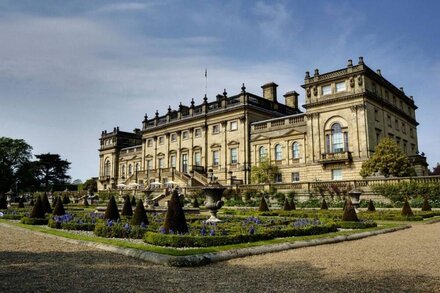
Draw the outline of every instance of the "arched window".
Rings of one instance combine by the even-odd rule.
[[[111,165],[110,160],[107,159],[105,162],[104,167],[104,176],[110,176]]]
[[[122,165],[121,170],[121,176],[124,177],[125,177],[126,173],[126,169],[125,165]]]
[[[129,164],[128,169],[128,175],[132,175],[133,171],[133,167],[132,164]]]
[[[296,141],[294,144],[293,142],[292,149],[292,155],[293,159],[299,159],[300,153],[299,149],[299,145]]]
[[[344,137],[341,126],[339,123],[335,123],[334,125],[333,123],[331,130],[332,134],[332,151],[335,153],[343,152],[344,150]]]
[[[282,160],[282,148],[280,144],[277,144],[275,147],[275,160],[277,161]]]
[[[259,161],[263,161],[267,156],[267,152],[265,147],[263,146],[262,145],[259,149]]]

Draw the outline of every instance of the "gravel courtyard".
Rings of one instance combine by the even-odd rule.
[[[135,259],[82,246],[75,246],[26,231],[0,225],[0,292],[207,292],[440,292],[440,223],[434,224],[414,224],[413,228],[360,240],[300,249],[232,260],[198,268],[173,268],[154,265]]]

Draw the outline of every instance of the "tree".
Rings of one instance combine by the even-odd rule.
[[[105,212],[104,219],[111,220],[116,220],[120,219],[120,217],[117,204],[115,199],[113,195],[112,195],[109,201]]]
[[[413,169],[407,156],[404,154],[395,141],[390,138],[385,137],[379,142],[373,155],[366,161],[362,165],[360,173],[361,176],[364,177],[370,176],[379,173],[386,177],[392,176],[397,177],[410,176],[414,174],[414,169]]]
[[[185,215],[180,202],[178,192],[177,190],[173,190],[171,198],[168,203],[168,207],[164,223],[164,228],[167,233],[181,233],[183,234],[188,233],[188,227],[186,221]]]
[[[279,175],[279,170],[277,166],[271,164],[269,160],[267,158],[259,162],[258,166],[253,166],[251,172],[251,176],[252,182],[257,183],[262,183],[271,182],[275,181],[275,178],[278,173]]]
[[[13,187],[18,187],[15,185],[19,182],[19,178],[17,176],[17,172],[25,166],[29,162],[32,157],[31,150],[32,152],[32,147],[25,142],[24,140],[20,139],[14,139],[6,137],[0,137],[0,193],[5,192],[9,190]]]
[[[97,179],[96,177],[92,177],[92,178],[86,180],[82,185],[82,190],[91,190],[93,192],[97,192]]]
[[[140,200],[138,201],[135,209],[133,218],[131,220],[131,224],[134,225],[140,225],[143,223],[144,225],[148,225],[149,223],[147,215],[145,209],[143,205],[142,200],[138,199]]]
[[[434,166],[432,171],[431,174],[432,175],[440,175],[440,165],[438,162],[435,168]]]
[[[60,155],[47,153],[45,154],[35,155],[38,160],[36,163],[37,164],[39,173],[38,176],[40,183],[46,187],[52,186],[56,184],[63,184],[71,178],[67,174],[68,169],[69,171],[70,162],[61,159]]]

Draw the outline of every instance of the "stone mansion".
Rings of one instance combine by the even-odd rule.
[[[219,184],[251,184],[251,169],[265,158],[272,164],[277,165],[280,172],[276,178],[277,182],[348,180],[362,179],[359,174],[362,163],[370,157],[381,137],[392,137],[413,162],[417,175],[427,175],[426,158],[418,153],[416,108],[413,97],[406,95],[402,88],[397,88],[382,76],[380,70],[374,71],[365,64],[361,56],[356,65],[350,60],[345,68],[321,74],[316,68],[313,75],[306,71],[303,87],[305,91],[304,113],[298,107],[298,93],[294,91],[285,92],[283,104],[277,92],[277,84],[271,82],[262,86],[262,96],[247,92],[244,84],[240,93],[230,96],[225,92],[211,101],[205,96],[201,104],[196,104],[193,98],[188,105],[180,104],[176,110],[170,107],[163,116],[157,111],[151,119],[145,114],[141,129],[136,129],[132,132],[120,131],[117,126],[111,132],[103,131],[100,140],[99,190],[115,188],[136,183],[144,186],[172,181],[183,186],[207,185],[208,172],[218,178]]]

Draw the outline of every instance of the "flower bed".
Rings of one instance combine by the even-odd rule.
[[[75,230],[92,231],[95,229],[95,225],[98,220],[102,219],[102,215],[95,213],[88,213],[90,214],[80,216],[72,214],[67,214],[60,216],[54,216],[48,221],[48,226],[52,228],[70,230]]]
[[[93,233],[97,236],[108,238],[125,238],[142,239],[144,235],[147,231],[146,225],[136,226],[131,225],[128,223],[115,222],[110,220],[103,223],[97,223]]]

